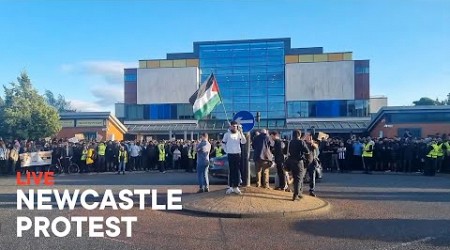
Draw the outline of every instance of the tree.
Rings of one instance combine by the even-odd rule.
[[[435,100],[437,101],[430,99],[432,98],[424,97],[423,97],[418,100],[419,101],[415,101],[412,103],[416,106],[429,105],[438,105],[438,100]]]
[[[33,87],[29,78],[26,72],[23,72],[17,79],[17,83],[13,82],[11,83],[9,88],[4,86],[5,97],[4,101],[4,105],[0,107],[0,132],[4,137],[30,139],[36,139],[53,136],[60,131],[61,127],[58,113],[56,109],[47,104],[43,96],[39,95],[37,91]]]
[[[60,94],[59,93],[58,98],[55,98],[55,96],[52,91],[48,90],[46,90],[44,96],[45,99],[47,103],[57,109],[58,112],[76,112],[76,109],[73,109],[70,102],[65,100],[65,97]]]

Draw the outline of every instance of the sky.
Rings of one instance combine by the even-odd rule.
[[[114,111],[114,103],[123,101],[123,68],[138,67],[138,60],[165,58],[166,53],[192,52],[193,41],[228,40],[291,37],[292,47],[324,47],[324,52],[335,52],[352,51],[354,59],[370,59],[370,94],[388,96],[388,105],[408,105],[423,96],[444,99],[450,91],[450,0],[392,0],[266,1],[259,0],[245,1],[193,1],[95,0],[59,1],[55,0],[13,1],[0,0],[0,85],[6,85],[15,80],[25,70],[41,94],[46,90],[62,95],[80,111]]]

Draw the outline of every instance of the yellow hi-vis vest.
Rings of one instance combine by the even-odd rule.
[[[196,152],[195,149],[194,145],[191,145],[188,149],[188,159],[195,159]]]
[[[104,156],[106,151],[106,146],[103,144],[99,144],[98,147],[98,155],[100,156]]]
[[[443,147],[443,143],[439,144],[441,145],[435,145],[438,147],[434,150],[436,150],[437,157],[443,157],[444,155]]]
[[[215,148],[216,156],[217,157],[221,157],[223,155],[222,152],[222,147],[217,147]]]
[[[369,152],[371,144],[369,143],[366,144],[364,144],[364,148],[362,156],[365,157],[369,157],[369,158],[373,157],[373,149],[372,147],[372,151]]]
[[[164,144],[159,144],[158,147],[159,154],[158,161],[165,161],[165,155],[166,157],[165,148]]]
[[[438,157],[437,152],[437,144],[433,143],[435,144],[431,144],[432,150],[431,148],[430,152],[425,156],[429,158],[434,158],[434,159]]]
[[[447,151],[447,155],[450,156],[450,143],[448,142],[444,143],[445,146]]]
[[[83,150],[82,153],[81,160],[84,161],[86,160],[88,152],[88,150]]]
[[[122,151],[119,150],[119,162],[121,162],[123,156],[123,161],[126,165],[127,161],[127,157],[128,159],[127,155],[127,151],[126,150]]]

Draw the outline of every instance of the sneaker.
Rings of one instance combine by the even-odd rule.
[[[316,194],[312,191],[310,191],[309,194],[310,196],[315,197],[316,197]]]
[[[196,192],[199,193],[203,193],[205,191],[201,188]]]
[[[209,192],[209,188],[205,188],[204,191],[205,192]]]
[[[241,194],[242,194],[239,188],[237,187],[233,189],[233,192],[240,195]]]
[[[233,187],[232,189],[231,187],[227,189],[226,194],[228,195],[232,193],[233,193],[234,189],[233,191]]]

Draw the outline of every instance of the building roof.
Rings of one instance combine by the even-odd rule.
[[[109,112],[63,112],[59,114],[61,120],[74,119],[107,119],[110,121],[124,134],[128,132],[127,128],[113,115]]]
[[[314,128],[318,131],[322,131],[332,133],[361,133],[365,132],[370,120],[364,119],[357,120],[344,120],[322,121],[297,121],[289,123],[284,126],[269,126],[268,129],[283,131],[297,129],[301,129],[301,130]],[[170,122],[164,123],[149,123],[145,124],[136,122],[128,121],[125,125],[130,133],[163,132],[171,131],[175,132],[192,131],[201,132],[199,131],[210,132],[216,131],[221,132],[226,131],[228,127],[228,123],[225,121],[209,122],[211,123],[200,122],[199,124]],[[254,128],[258,128],[257,124]]]
[[[429,105],[425,106],[390,106],[382,107],[374,117],[370,123],[367,128],[368,131],[372,130],[375,125],[382,119],[385,114],[389,114],[410,113],[433,113],[450,112],[450,106],[448,105],[438,106]]]

